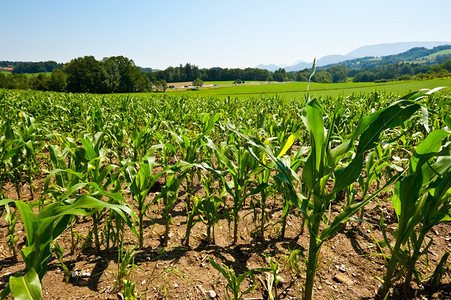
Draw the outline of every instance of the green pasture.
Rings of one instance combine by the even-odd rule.
[[[191,97],[218,98],[233,97],[250,99],[249,98],[271,97],[275,96],[287,99],[303,99],[307,92],[308,83],[304,82],[288,82],[280,83],[254,82],[240,85],[200,88],[197,90],[185,90],[181,91],[167,90],[165,94],[172,95],[185,95]],[[314,97],[336,97],[341,96],[345,97],[352,94],[359,94],[370,93],[374,91],[394,93],[397,94],[404,94],[408,92],[424,88],[433,88],[441,86],[447,87],[451,87],[451,79],[432,79],[434,80],[412,81],[396,81],[381,83],[352,83],[354,82],[332,84],[314,83],[310,83],[310,94]]]
[[[439,55],[444,55],[451,54],[451,49],[447,49],[445,50],[439,51],[424,57],[424,58],[429,59],[434,59]]]

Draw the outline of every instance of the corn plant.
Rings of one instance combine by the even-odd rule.
[[[269,267],[267,268],[263,268],[258,270],[260,271],[264,271],[266,275],[266,281],[259,278],[260,280],[264,285],[266,290],[267,290],[269,299],[272,300],[278,300],[279,298],[278,290],[278,286],[280,282],[280,276],[278,275],[279,271],[279,264],[283,258],[283,257],[276,261],[271,257],[264,254],[263,254],[269,262],[268,261]],[[274,289],[274,293],[273,295],[273,291]]]
[[[60,266],[63,269],[64,273],[66,285],[69,281],[70,277],[70,273],[69,269],[63,261],[63,258],[65,249],[61,247],[57,241],[54,241],[52,245],[52,251],[56,256]]]
[[[7,231],[6,242],[12,253],[14,260],[17,260],[17,251],[16,249],[17,245],[17,241],[19,236],[16,232],[16,229],[15,229],[19,216],[16,209],[13,211],[11,211],[9,204],[5,204],[4,207],[5,211],[5,215],[4,218],[7,223]]]
[[[164,221],[165,225],[165,230],[163,235],[162,244],[163,246],[167,246],[168,240],[169,238],[170,226],[172,223],[172,212],[178,199],[180,188],[185,177],[189,170],[193,165],[182,161],[170,167],[165,171],[167,175],[166,180],[166,184],[161,188],[161,192],[157,196],[155,200],[161,200],[163,207],[161,211],[161,215]]]
[[[259,202],[255,204],[251,201],[251,207],[254,207],[254,220],[256,220],[257,214],[255,206],[259,206],[261,211],[260,218],[260,224],[257,230],[257,237],[262,241],[264,241],[265,222],[268,218],[266,212],[266,202],[270,193],[270,189],[271,187],[270,182],[271,168],[264,168],[261,173],[257,175],[258,184],[258,188],[260,191],[260,197]],[[266,158],[266,153],[263,151],[261,151],[261,161],[265,164],[267,163]],[[269,143],[269,140],[266,139],[264,143]]]
[[[443,275],[446,273],[446,269],[445,265],[449,256],[450,252],[447,251],[441,258],[439,263],[436,267],[433,273],[428,280],[429,286],[432,291],[437,291],[440,285],[441,280]]]
[[[296,154],[293,158],[293,163],[291,163],[291,157],[288,156],[282,157],[286,150],[291,147],[294,141],[294,136],[291,135],[284,147],[280,150],[279,155],[275,155],[274,152],[269,143],[263,143],[257,138],[236,132],[241,136],[247,140],[248,144],[247,148],[256,161],[270,172],[275,168],[276,168],[279,173],[274,177],[273,175],[275,190],[281,192],[283,196],[282,228],[280,235],[283,239],[285,232],[287,217],[293,207],[299,207],[300,200],[306,198],[296,191],[300,184],[300,179],[296,171],[299,166],[300,160]],[[252,147],[262,149],[266,155],[263,155],[261,160]],[[305,150],[300,148],[297,154],[301,153]]]
[[[127,215],[134,219],[134,214],[132,210],[126,206],[120,205],[115,205],[103,202],[86,194],[74,199],[51,203],[42,208],[36,216],[33,212],[33,207],[40,203],[32,202],[28,204],[21,201],[15,201],[23,222],[27,236],[26,246],[20,251],[25,263],[24,276],[10,276],[10,284],[1,295],[5,296],[11,292],[16,297],[21,294],[29,294],[25,299],[40,299],[41,296],[37,297],[38,290],[41,290],[41,281],[47,270],[48,264],[52,255],[51,245],[66,229],[70,220],[70,215],[77,215],[86,216],[94,213],[99,210],[107,208],[117,211],[126,222],[130,222]],[[0,201],[0,205],[6,205],[13,200],[6,199]]]
[[[126,118],[125,120],[120,120],[120,116],[115,115],[116,120],[114,120],[112,125],[105,129],[105,131],[108,137],[108,145],[115,158],[120,162],[124,159],[125,151],[127,147],[127,141],[129,137],[128,135],[129,125]]]
[[[19,139],[17,132],[13,128],[10,120],[6,120],[3,125],[1,129],[2,129],[1,143],[0,162],[1,178],[0,178],[2,185],[4,180],[8,179],[12,181],[15,187],[18,199],[22,198],[21,197],[21,193],[22,181],[21,171],[25,165],[22,158],[23,150],[24,146],[24,142]]]
[[[199,216],[200,212],[201,203],[202,203],[200,198],[198,196],[194,196],[194,197],[191,204],[192,206],[191,210],[187,209],[187,213],[186,230],[184,239],[184,243],[186,247],[189,247],[189,243],[190,239],[191,231],[195,224],[201,220]],[[185,205],[187,206],[186,202]]]
[[[138,207],[138,224],[139,232],[138,236],[139,242],[139,247],[143,247],[143,239],[144,235],[143,230],[143,219],[149,207],[154,202],[149,200],[146,204],[146,199],[151,190],[158,178],[164,175],[164,171],[160,172],[154,172],[154,169],[157,165],[154,156],[145,156],[140,163],[127,166],[125,170],[127,180],[130,185],[130,190],[133,196],[133,198],[136,202]]]
[[[84,182],[89,183],[85,187],[91,195],[101,200],[105,193],[98,192],[99,190],[108,192],[111,187],[113,193],[118,191],[121,187],[121,180],[118,173],[114,172],[117,168],[117,166],[113,164],[106,164],[106,151],[102,146],[104,139],[104,132],[99,132],[93,136],[88,135],[81,139],[84,155]],[[99,235],[100,231],[98,227],[102,218],[103,218],[104,210],[99,210],[94,212],[91,216],[93,224],[92,233],[94,237],[95,247],[97,251],[100,251],[100,242]],[[123,197],[112,194],[109,198],[118,203],[125,203]]]
[[[24,276],[19,277],[11,276],[9,280],[9,286],[2,291],[1,295],[3,300],[10,292],[15,299],[23,299],[38,300],[42,298],[42,287],[39,276],[32,267]]]
[[[269,150],[270,140],[266,139],[261,145],[260,141],[253,141],[251,137],[244,135],[239,132],[235,132],[240,136],[241,136],[250,142],[247,149],[254,158],[257,161],[264,167],[263,171],[257,175],[258,182],[259,184],[256,189],[260,191],[261,198],[260,202],[261,210],[261,222],[258,230],[260,239],[264,240],[264,233],[266,214],[266,201],[268,197],[269,189],[273,187],[276,191],[280,191],[284,195],[283,199],[282,224],[280,237],[284,238],[286,229],[287,218],[293,207],[296,206],[299,200],[299,196],[293,188],[293,186],[287,186],[287,180],[293,184],[294,178],[298,178],[296,170],[299,166],[300,161],[299,154],[304,150],[303,148],[299,149],[298,153],[292,157],[288,156],[283,157],[291,147],[295,141],[295,136],[292,134],[288,137],[283,146],[279,151],[277,158],[284,162],[280,166],[284,165],[282,173],[274,177],[274,182],[270,182],[271,172],[275,166],[274,165],[274,160],[268,160],[267,155],[273,158],[275,157],[273,152]],[[256,154],[258,149],[260,149],[260,154]],[[250,145],[254,146],[253,149]]]
[[[10,173],[11,167],[11,157],[16,156],[20,152],[20,148],[15,146],[15,141],[14,134],[12,130],[10,120],[4,120],[6,121],[0,120],[2,121],[0,129],[0,196],[4,195],[3,194],[3,182],[9,177],[11,177]]]
[[[134,263],[135,253],[135,249],[131,248],[124,250],[123,244],[121,242],[118,247],[117,270],[115,277],[114,290],[117,291],[123,288],[124,280],[127,280],[129,276],[133,273],[133,269],[137,266]]]
[[[395,185],[394,195],[392,199],[398,221],[397,228],[395,234],[396,241],[393,247],[390,246],[391,258],[385,275],[382,293],[385,297],[391,286],[396,268],[402,264],[406,269],[405,286],[409,285],[416,270],[415,266],[420,256],[427,254],[428,249],[432,243],[432,239],[424,248],[423,244],[426,236],[433,226],[441,222],[451,220],[451,199],[450,195],[451,181],[451,156],[449,140],[444,146],[443,142],[449,139],[450,133],[444,130],[435,130],[429,134],[423,142],[417,146],[411,158],[407,175]],[[388,246],[388,239],[384,234]]]
[[[19,112],[19,122],[13,127],[10,122],[5,123],[7,127],[5,131],[7,139],[12,140],[11,147],[8,156],[11,156],[11,163],[9,175],[15,184],[17,194],[19,200],[21,197],[21,189],[24,177],[30,188],[31,199],[33,200],[33,179],[39,167],[37,158],[38,150],[41,148],[42,144],[40,133],[40,126],[35,119],[24,112]]]
[[[227,192],[226,192],[225,188],[221,188],[219,185],[215,188],[215,178],[218,177],[211,174],[204,175],[201,180],[203,185],[206,196],[199,200],[199,204],[198,209],[200,214],[200,218],[207,227],[206,239],[207,243],[211,243],[215,244],[215,226],[219,221],[219,220],[224,218],[228,219],[228,215],[227,212],[221,212],[221,208],[224,204],[224,197]]]
[[[199,124],[201,128],[197,132],[186,130],[179,133],[174,130],[169,131],[177,147],[177,153],[179,153],[182,160],[194,164],[199,163],[201,157],[205,155],[204,151],[205,143],[205,138],[212,130],[215,124],[220,117],[220,113],[216,113],[212,119],[209,114],[203,114],[199,116],[201,123]],[[194,217],[198,212],[198,207],[199,201],[195,202],[197,200],[194,195],[195,191],[192,184],[196,174],[199,181],[201,177],[200,172],[203,168],[190,168],[189,172],[186,174],[185,179],[184,190],[187,195],[185,202],[185,206],[187,214],[187,230],[185,236],[185,245],[189,247],[189,241],[190,231],[193,225]]]
[[[152,134],[152,130],[148,127],[141,128],[137,127],[136,126],[130,138],[130,147],[129,151],[133,161],[135,162],[140,160],[141,156],[145,151],[146,149],[150,148],[150,143]]]
[[[199,163],[192,164],[197,170],[198,175],[202,183],[206,196],[202,197],[195,195],[190,204],[185,201],[185,206],[187,215],[186,222],[186,230],[184,240],[185,246],[189,247],[189,243],[191,231],[195,224],[201,221],[207,225],[207,243],[214,242],[214,227],[218,222],[220,218],[224,217],[224,214],[220,214],[218,210],[220,205],[224,202],[220,199],[224,197],[225,191],[223,188],[223,193],[219,195],[219,197],[213,194],[215,189],[210,186],[215,184],[215,178],[220,177],[220,173],[216,170],[214,170],[205,162]],[[205,171],[205,175],[201,175],[201,171]]]
[[[138,294],[135,290],[135,282],[130,281],[126,279],[123,279],[122,284],[124,288],[124,289],[123,293],[122,293],[125,300],[134,300],[138,299]]]
[[[243,299],[243,296],[253,291],[257,286],[255,278],[253,269],[247,271],[237,276],[235,275],[233,270],[228,266],[224,264],[219,265],[219,264],[215,262],[212,258],[209,258],[209,261],[212,266],[223,275],[226,280],[227,280],[226,291],[228,299],[240,300]],[[249,288],[243,291],[242,292],[241,287],[242,282],[247,278],[251,278],[251,284]],[[231,295],[228,294],[230,289]]]
[[[84,159],[83,150],[77,146],[75,142],[66,139],[66,147],[62,150],[57,145],[50,145],[47,147],[49,152],[50,160],[53,169],[45,181],[44,188],[44,193],[52,193],[54,197],[59,198],[67,192],[73,187],[82,182],[84,177],[83,173],[85,164]],[[49,187],[50,179],[53,175],[56,185]]]
[[[220,163],[226,168],[231,180],[227,180],[225,176],[221,176],[224,183],[224,187],[231,196],[233,200],[233,206],[231,209],[231,216],[233,223],[233,243],[235,244],[238,239],[238,230],[239,214],[247,198],[253,194],[259,193],[260,189],[250,189],[250,183],[255,175],[260,173],[262,169],[253,159],[247,150],[241,146],[237,147],[223,143],[219,147],[212,142],[209,138],[207,145],[213,150],[218,161]],[[263,188],[264,186],[259,187]]]

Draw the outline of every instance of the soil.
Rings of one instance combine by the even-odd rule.
[[[150,218],[146,218],[144,247],[135,250],[134,266],[128,279],[136,283],[135,289],[140,295],[139,299],[208,299],[207,292],[214,291],[217,299],[227,299],[226,290],[227,281],[209,262],[210,258],[230,266],[237,275],[252,269],[269,267],[269,256],[275,262],[279,261],[279,277],[281,281],[277,289],[280,299],[301,299],[305,278],[305,265],[299,256],[300,274],[289,268],[288,257],[296,248],[308,254],[308,232],[301,233],[302,218],[295,212],[289,216],[285,238],[280,238],[280,218],[282,211],[280,203],[269,200],[268,211],[269,221],[263,242],[256,238],[253,211],[247,202],[241,213],[238,242],[233,244],[232,230],[226,220],[221,220],[215,231],[215,244],[206,244],[206,226],[199,222],[193,228],[189,247],[182,246],[186,227],[186,211],[182,200],[176,206],[168,246],[161,248],[161,236],[164,231],[163,221],[158,213],[160,208],[156,205],[150,208]],[[383,213],[389,230],[394,232],[396,217],[392,207],[387,201],[388,193],[365,207],[364,223],[353,219],[337,234],[322,245],[314,290],[314,299],[378,299],[377,293],[384,275],[386,261],[381,251],[388,253],[387,248],[379,249],[375,241],[383,240],[379,219]],[[66,284],[64,271],[57,259],[53,259],[43,280],[43,299],[121,299],[121,290],[114,289],[118,272],[118,249],[95,251],[92,246],[82,247],[81,241],[71,254],[71,235],[68,229],[57,241],[65,249],[63,261],[71,273]],[[434,227],[430,234],[433,239],[428,255],[428,261],[419,263],[418,268],[430,275],[443,254],[451,249],[451,224],[445,223]],[[451,299],[451,278],[449,272],[443,278],[438,292],[431,292],[424,286],[411,285],[410,289],[404,290],[398,281],[392,290],[392,299]],[[21,255],[15,262],[6,243],[7,226],[5,220],[0,218],[0,289],[4,288],[9,276],[25,268]],[[266,289],[268,274],[256,272],[257,287],[242,299],[271,299]],[[89,218],[80,218],[74,229],[85,236],[93,225]],[[128,229],[125,233],[125,248],[137,247],[137,239]],[[18,249],[25,245],[25,234],[23,224],[19,221],[15,228],[19,234]],[[7,190],[6,197],[17,198],[14,188],[10,184],[3,187]],[[249,277],[242,282],[241,291],[247,290],[252,282]],[[42,191],[42,179],[36,182],[36,199]],[[332,216],[337,213],[341,203],[335,202],[331,209]],[[23,198],[29,197],[29,188],[23,187]],[[125,196],[133,204],[128,189]]]

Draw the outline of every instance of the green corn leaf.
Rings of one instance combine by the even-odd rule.
[[[305,184],[309,189],[309,190],[313,191],[315,186],[315,178],[314,163],[314,159],[312,155],[309,155],[307,161],[305,162],[304,167],[302,173],[302,177],[305,183]]]
[[[211,258],[209,258],[209,261],[212,266],[224,276],[224,278],[226,278],[229,282],[229,276],[228,272],[224,269]]]
[[[422,172],[417,172],[406,177],[395,185],[395,194],[400,195],[392,198],[394,208],[398,217],[397,239],[399,239],[399,244],[404,244],[409,237],[414,227],[419,220],[418,219],[421,215],[422,207],[427,197],[420,197],[418,188],[422,185]]]
[[[414,103],[410,102],[398,102],[382,110],[378,117],[362,134],[359,141],[359,146],[358,146],[356,155],[362,154],[364,152],[374,147],[378,144],[379,140],[379,136],[382,131],[386,129],[392,128],[400,125],[405,121],[411,117],[419,108],[420,110],[420,105]]]
[[[364,158],[363,157],[364,153],[378,145],[381,132],[387,129],[392,128],[401,124],[412,116],[421,106],[418,104],[411,101],[398,101],[385,109],[381,110],[374,114],[364,119],[359,125],[353,138],[357,138],[357,134],[364,128],[367,128],[361,134],[355,158],[348,166],[335,172],[336,184],[332,192],[333,193],[337,192],[353,183],[358,178],[363,167]],[[375,114],[378,117],[374,117]],[[360,124],[365,124],[361,126]]]
[[[65,173],[78,177],[81,181],[85,176],[83,173],[74,171],[75,170],[69,169],[55,169],[48,175],[47,176],[44,181],[44,193],[48,191],[50,182],[52,177],[55,176],[60,173]],[[61,186],[64,187],[66,186]]]
[[[90,139],[83,138],[82,137],[81,142],[84,148],[86,157],[87,160],[90,161],[94,159],[98,156],[95,150],[94,149],[92,141],[88,140]]]
[[[394,193],[392,197],[392,203],[394,207],[395,212],[398,220],[399,220],[401,212],[401,201],[399,196],[400,192],[400,184],[398,183],[396,183],[394,189]]]
[[[346,140],[341,144],[333,149],[328,153],[328,165],[331,169],[335,168],[335,167],[339,161],[350,149],[353,145],[354,140]]]
[[[213,117],[214,118],[210,119],[208,114],[206,114],[204,115],[209,117],[208,118],[208,120],[205,120],[205,117],[203,121],[205,125],[204,130],[204,134],[209,134],[213,128],[215,124],[219,119],[221,116],[221,114],[220,113],[216,113]]]
[[[72,195],[78,190],[82,188],[88,184],[86,183],[79,183],[70,187],[67,191],[63,196],[61,199],[62,200],[68,199],[71,195]]]
[[[445,117],[445,123],[448,128],[451,128],[451,116],[447,115]]]
[[[410,162],[412,170],[415,171],[419,162],[421,157],[428,156],[432,153],[435,153],[439,151],[441,147],[443,140],[451,134],[444,130],[435,130],[428,135],[417,147],[412,157]]]
[[[223,164],[227,167],[229,172],[234,176],[236,176],[238,171],[236,166],[232,163],[224,153],[222,149],[220,149],[215,145],[211,139],[207,138],[208,139],[207,146],[208,146],[215,151],[215,154],[216,156],[221,162]]]
[[[359,176],[362,170],[363,166],[364,159],[363,154],[354,158],[352,162],[346,167],[340,169],[335,172],[335,177],[336,179],[334,188],[332,192],[333,194],[343,189],[353,183]]]
[[[306,104],[307,117],[306,115],[307,124],[306,125],[310,133],[311,137],[311,143],[312,149],[311,150],[315,157],[314,162],[314,166],[316,170],[320,169],[321,160],[323,148],[325,137],[324,132],[325,132],[323,120],[323,111],[318,102],[316,98],[315,98]]]
[[[15,201],[16,206],[19,210],[27,235],[27,245],[32,245],[33,233],[35,226],[35,224],[38,222],[36,217],[33,212],[30,206],[25,203],[21,201]]]
[[[38,275],[32,267],[24,276],[17,277],[11,276],[9,280],[10,288],[11,292],[15,299],[22,300],[37,300],[42,298],[42,290],[41,283],[39,279]]]
[[[431,168],[434,174],[437,175],[443,176],[444,175],[450,170],[451,166],[451,156],[441,156],[443,157],[439,157],[435,163],[431,165]]]
[[[242,274],[238,277],[238,287],[247,276],[249,276],[251,280],[251,284],[252,283],[249,288],[242,292],[240,293],[243,295],[247,294],[256,289],[257,287],[257,285],[255,281],[255,277],[253,273],[253,270],[250,270]]]
[[[417,94],[421,91],[425,91],[423,90],[418,90],[411,92],[401,97],[400,100],[406,100],[415,99],[418,97],[412,97],[415,95],[419,95]]]
[[[15,201],[16,200],[8,199],[2,199],[4,200],[0,200],[0,207],[4,205],[6,205],[10,203]]]
[[[14,148],[12,149],[7,149],[3,157],[4,160],[6,160],[17,155],[21,153],[22,149],[20,148]]]

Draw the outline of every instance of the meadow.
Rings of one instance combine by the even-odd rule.
[[[199,90],[180,91],[167,89],[167,92],[176,95],[185,95],[191,97],[226,97],[253,98],[280,97],[288,100],[295,99],[306,99],[308,83],[304,82],[285,82],[281,83],[273,82],[247,82],[241,85],[233,85],[233,82],[208,82],[208,84],[218,84],[217,87],[200,88]],[[414,81],[394,81],[382,83],[355,83],[351,82],[326,84],[322,83],[310,83],[310,93],[312,97],[345,97],[350,95],[367,94],[375,91],[384,92],[390,92],[398,94],[403,94],[424,88],[432,88],[440,86],[451,86],[451,79],[432,79],[434,80]]]
[[[325,85],[311,83],[309,96],[306,83],[251,84],[189,91],[120,95],[78,94],[9,90],[0,91],[0,296],[21,299],[70,299],[100,297],[106,299],[398,299],[444,298],[451,296],[451,276],[448,258],[451,247],[451,112],[449,87],[450,80]]]

